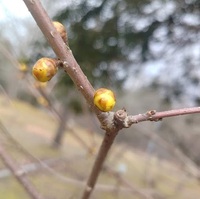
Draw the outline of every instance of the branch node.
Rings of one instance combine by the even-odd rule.
[[[114,115],[114,122],[116,127],[120,129],[124,128],[128,128],[129,126],[126,121],[126,119],[128,115],[125,108],[122,109],[117,111]]]
[[[50,35],[54,38],[55,38],[54,33],[54,31],[50,31]]]
[[[152,116],[156,114],[156,110],[152,110],[148,111],[143,115],[146,119],[147,120],[154,121],[153,117]]]
[[[161,118],[154,117],[156,114],[156,110],[152,110],[148,111],[144,114],[147,119],[147,120],[157,122],[162,120],[162,116]]]

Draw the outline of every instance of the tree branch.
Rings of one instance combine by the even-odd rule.
[[[97,156],[91,172],[89,176],[89,178],[87,182],[87,185],[85,189],[84,193],[82,197],[82,199],[88,199],[90,195],[93,190],[97,180],[99,174],[101,170],[106,157],[111,146],[118,132],[114,131],[115,132],[106,132],[102,143]]]
[[[27,177],[26,178],[25,172],[23,169],[19,170],[14,161],[6,151],[0,144],[0,158],[1,158],[3,162],[8,168],[12,173],[18,181],[23,187],[32,199],[43,199],[43,198],[34,187]]]
[[[63,41],[59,34],[55,29],[49,17],[44,9],[41,4],[39,0],[23,0],[26,5],[34,18],[37,24],[45,36],[58,58],[65,63],[63,67],[66,72],[70,76],[74,83],[85,98],[90,107],[94,110],[100,122],[103,129],[106,130],[105,136],[101,146],[90,176],[89,177],[86,188],[83,195],[84,199],[88,198],[93,190],[102,167],[103,163],[114,140],[120,128],[116,128],[113,122],[113,113],[104,113],[99,110],[95,107],[93,102],[94,90],[92,86],[76,61],[70,49]]]
[[[52,48],[59,59],[66,63],[64,69],[73,81],[75,85],[76,85],[78,89],[83,95],[92,109],[95,109],[96,114],[102,114],[99,110],[94,107],[93,101],[94,89],[92,86],[76,61],[70,49],[66,45],[63,41],[59,33],[58,33],[53,25],[51,20],[42,6],[39,0],[23,0],[31,13],[36,22],[38,26],[41,30]]]
[[[156,112],[156,110],[151,110],[146,112],[146,113],[135,115],[128,115],[128,114],[125,109],[119,110],[114,114],[115,121],[117,121],[117,125],[120,125],[121,128],[128,128],[132,125],[140,122],[147,121],[159,121],[163,119],[164,118],[178,116],[191,114],[195,114],[200,113],[200,107],[194,107],[190,108],[187,108],[177,109],[160,112]]]
[[[119,130],[123,128],[129,128],[132,124],[148,120],[153,121],[157,121],[165,117],[168,117],[194,113],[190,109],[179,110],[162,112],[150,111],[144,114],[140,114],[136,116],[128,116],[125,110],[120,110],[115,113],[112,112],[108,113],[104,113],[98,110],[94,105],[93,101],[94,89],[76,61],[70,49],[63,41],[58,33],[55,29],[50,19],[45,11],[42,6],[39,0],[23,0],[37,23],[39,27],[47,39],[49,43],[59,59],[65,63],[63,66],[64,69],[73,81],[74,83],[85,98],[88,104],[91,108],[96,114],[100,122],[102,127],[106,132],[101,146],[90,175],[85,189],[83,194],[82,199],[88,199],[90,196],[93,190],[104,161],[113,142]],[[195,112],[196,113],[200,111],[198,107]]]

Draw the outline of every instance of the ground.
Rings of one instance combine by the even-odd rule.
[[[82,192],[86,181],[102,139],[102,136],[88,130],[75,123],[70,127],[74,131],[66,130],[63,144],[61,148],[52,148],[52,142],[58,123],[51,113],[44,108],[36,108],[24,102],[11,100],[4,96],[0,96],[0,143],[14,159],[18,166],[23,165],[24,168],[29,168],[28,176],[38,190],[45,198],[52,199],[80,198]],[[144,198],[152,193],[154,199],[159,199],[163,198],[172,199],[179,199],[200,198],[200,183],[185,171],[178,165],[167,160],[162,160],[157,157],[151,155],[134,149],[123,143],[116,142],[113,147],[107,159],[92,198],[101,199],[117,199],[135,199]],[[4,196],[4,199],[27,199],[29,197],[19,183],[10,175],[0,177],[0,196]],[[23,146],[23,150],[12,141],[9,139],[8,133]],[[7,171],[3,163],[0,161],[0,173]],[[42,167],[38,159],[43,162],[49,167]],[[32,164],[36,165],[36,169],[29,170]]]

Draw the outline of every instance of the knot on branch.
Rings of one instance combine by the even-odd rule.
[[[128,128],[130,125],[127,124],[127,119],[128,113],[127,115],[126,109],[123,108],[123,109],[117,111],[114,115],[114,123],[116,127],[116,128],[120,129],[124,128]]]
[[[97,116],[100,119],[101,123],[101,128],[104,130],[109,131],[116,130],[120,130],[124,128],[128,128],[134,123],[138,123],[134,120],[134,122],[133,121],[128,114],[125,108],[119,110],[115,112],[100,113],[102,114]]]
[[[125,108],[124,108],[114,112],[101,113],[98,117],[100,119],[101,123],[101,128],[107,131],[120,130],[124,128],[129,128],[130,126],[139,122],[146,121],[159,121],[163,118],[158,115],[156,115],[156,110],[151,110],[146,112],[146,113],[135,115],[128,115],[128,114]]]
[[[146,120],[153,121],[159,121],[160,119],[161,118],[157,119],[152,117],[156,114],[156,111],[154,110],[147,111],[145,114],[140,114],[135,116],[129,115],[128,114],[126,111],[127,110],[123,108],[123,109],[117,111],[114,115],[114,123],[116,128],[120,129],[124,128],[128,128],[132,125],[141,121],[148,121]]]
[[[108,131],[117,130],[115,129],[119,130],[123,128],[127,128],[131,126],[130,125],[128,121],[128,115],[125,109],[122,109],[115,112],[100,113],[102,114],[97,116],[100,118],[101,124],[101,128],[104,130]]]

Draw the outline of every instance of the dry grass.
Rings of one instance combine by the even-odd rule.
[[[38,159],[60,158],[61,160],[51,165],[52,171],[44,168],[29,174],[30,178],[41,193],[48,199],[75,199],[79,197],[83,189],[84,183],[92,166],[95,157],[95,153],[100,145],[101,137],[95,134],[93,140],[87,130],[82,128],[77,125],[72,128],[90,148],[93,153],[89,153],[87,148],[84,148],[82,144],[73,136],[73,132],[66,131],[63,147],[59,149],[51,149],[51,142],[57,126],[57,121],[44,109],[37,109],[26,103],[18,101],[9,102],[4,96],[0,96],[0,120],[14,138],[22,145],[26,148],[26,150]],[[193,178],[184,172],[177,166],[169,162],[152,157],[140,152],[134,150],[125,145],[119,144],[115,144],[109,156],[105,165],[107,169],[103,170],[98,182],[97,189],[91,198],[100,199],[120,199],[124,198],[129,199],[137,199],[142,198],[140,195],[132,194],[130,187],[138,189],[142,192],[150,189],[154,192],[168,199],[177,199],[200,198],[200,184]],[[0,196],[4,196],[5,199],[27,199],[28,197],[24,191],[13,177],[0,178]],[[4,134],[0,130],[0,138],[4,145],[12,156],[16,160],[16,164],[25,164],[33,161],[33,159],[27,155],[22,153],[15,145],[6,138]],[[5,168],[1,162],[0,168]]]

